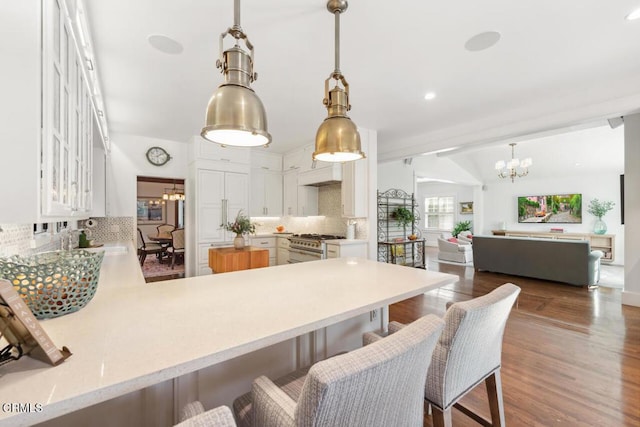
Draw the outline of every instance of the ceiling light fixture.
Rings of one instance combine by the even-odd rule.
[[[216,67],[220,69],[224,76],[224,81],[218,88],[209,101],[206,113],[206,123],[201,132],[201,137],[224,146],[239,146],[244,147],[267,146],[271,142],[272,138],[267,129],[267,119],[263,104],[249,84],[258,78],[254,70],[254,53],[253,46],[240,26],[240,0],[234,0],[234,25],[221,34],[219,41],[220,58],[216,62]],[[223,51],[223,40],[228,34],[236,39],[235,46]],[[239,44],[241,38],[249,52],[248,54]]]
[[[180,189],[176,188],[176,184],[174,181],[173,185],[173,189],[167,188],[165,188],[164,191],[162,198],[163,200],[176,201],[184,201],[185,199],[184,189]]]
[[[633,20],[640,19],[640,8],[638,8],[633,11],[626,16],[626,19],[630,21]]]
[[[436,93],[434,92],[429,92],[425,94],[424,99],[427,100],[432,100],[436,98]]]
[[[362,153],[360,136],[356,126],[347,115],[351,107],[349,103],[349,85],[340,70],[340,14],[347,10],[348,4],[347,0],[328,0],[327,9],[335,16],[335,69],[325,81],[325,95],[322,103],[327,107],[328,115],[318,129],[316,136],[315,149],[311,159],[329,162],[341,162],[352,161],[364,158],[366,154]],[[336,86],[329,91],[329,82],[332,79],[336,80]],[[341,82],[344,89],[337,84]]]
[[[517,143],[510,143],[511,149],[511,160],[507,162],[501,160],[495,163],[495,170],[499,171],[498,176],[501,178],[510,178],[513,183],[515,177],[522,177],[528,175],[528,167],[532,165],[532,158],[526,158],[521,161],[514,157],[514,148]],[[518,168],[523,168],[519,171]]]

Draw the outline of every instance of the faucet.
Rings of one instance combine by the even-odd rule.
[[[75,241],[75,237],[79,234],[79,230],[73,230],[67,226],[60,231],[60,236],[61,250],[66,251],[73,249]]]

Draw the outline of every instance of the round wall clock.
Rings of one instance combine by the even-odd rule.
[[[171,158],[171,157],[167,151],[161,147],[154,146],[150,148],[146,153],[147,160],[152,164],[156,166],[161,166],[167,163]]]

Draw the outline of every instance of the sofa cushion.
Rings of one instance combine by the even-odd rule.
[[[454,243],[458,243],[458,239],[454,237],[450,237],[452,238],[448,238],[447,241]]]

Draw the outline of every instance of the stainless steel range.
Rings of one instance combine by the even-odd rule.
[[[288,238],[290,242],[289,255],[289,263],[296,263],[323,259],[327,259],[326,246],[326,240],[339,239],[344,239],[344,236],[317,234],[295,234]]]

